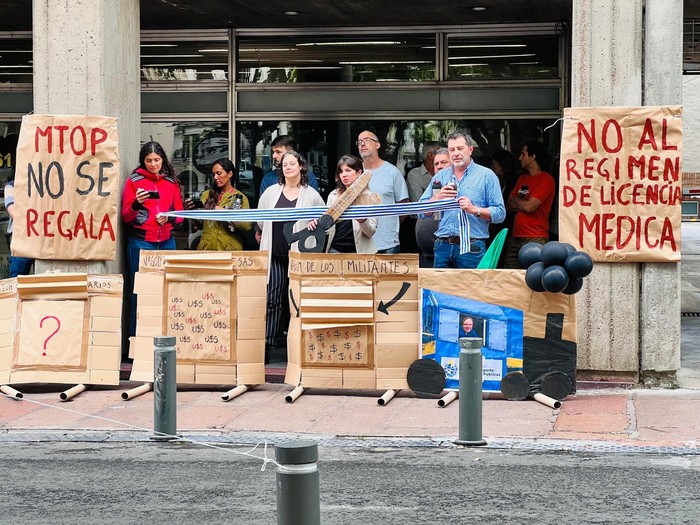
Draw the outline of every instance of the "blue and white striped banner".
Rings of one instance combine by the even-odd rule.
[[[162,215],[169,217],[179,217],[197,220],[208,220],[232,222],[257,222],[261,221],[282,222],[318,219],[329,209],[325,206],[316,207],[296,208],[246,209],[202,210],[190,210],[163,212]],[[372,205],[352,205],[340,216],[339,220],[348,219],[357,219],[401,215],[410,215],[455,209],[459,209],[458,199],[444,199],[446,200]],[[460,254],[468,253],[470,246],[470,234],[467,214],[463,212],[460,216]]]

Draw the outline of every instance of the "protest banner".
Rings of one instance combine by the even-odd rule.
[[[64,260],[114,260],[116,255],[116,238],[118,225],[119,169],[117,119],[112,117],[75,115],[28,115],[23,118],[18,144],[15,184],[15,208],[18,212],[13,229],[12,248],[14,255],[41,259]]]
[[[681,197],[682,111],[680,106],[644,107],[565,108],[561,151],[559,205],[559,239],[589,254],[594,261],[613,262],[674,262],[680,260]]]

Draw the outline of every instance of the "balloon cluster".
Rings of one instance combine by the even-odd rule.
[[[542,245],[533,242],[525,244],[518,253],[518,260],[522,268],[526,269],[525,281],[529,288],[537,292],[560,292],[571,295],[576,293],[583,287],[583,278],[591,273],[593,265],[591,257],[584,252],[578,251],[570,244],[552,241]]]

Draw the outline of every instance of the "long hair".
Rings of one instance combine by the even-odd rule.
[[[336,188],[341,195],[347,188],[342,182],[340,178],[340,174],[343,166],[347,166],[355,171],[362,171],[363,169],[362,161],[357,157],[353,155],[346,154],[342,156],[339,160],[337,164],[336,171]]]
[[[227,158],[222,158],[215,161],[212,166],[212,170],[218,164],[227,173],[232,172],[233,174],[231,181],[232,186],[237,189],[239,178],[238,170],[232,161]],[[204,205],[204,209],[214,209],[219,202],[222,191],[216,184],[213,179],[212,182],[208,197]]]
[[[162,146],[157,142],[151,141],[144,144],[141,149],[139,155],[139,168],[146,170],[145,161],[145,157],[152,153],[154,153],[161,157],[162,161],[162,166],[160,172],[163,175],[169,175],[175,178],[175,171],[170,162]]]
[[[279,165],[277,169],[278,179],[278,184],[285,185],[285,180],[282,168],[283,162],[285,158],[290,155],[297,159],[300,166],[300,186],[308,186],[308,165],[306,160],[303,155],[295,151],[291,150],[285,153],[280,160]]]

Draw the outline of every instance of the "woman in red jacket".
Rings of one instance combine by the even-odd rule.
[[[162,212],[183,210],[183,203],[179,185],[172,167],[161,145],[156,142],[147,142],[141,149],[139,156],[139,166],[127,179],[124,189],[121,214],[127,228],[127,254],[130,276],[129,290],[133,291],[134,274],[138,271],[140,250],[175,250],[175,241],[172,227],[183,222],[182,218],[173,219],[158,215]],[[131,301],[131,311],[130,334],[135,335],[136,299],[132,292]]]

